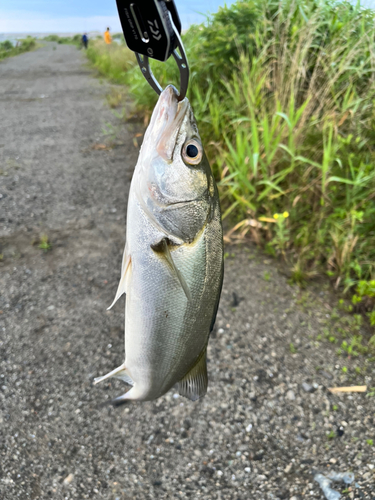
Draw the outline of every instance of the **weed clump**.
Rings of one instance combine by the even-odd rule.
[[[4,58],[13,56],[35,49],[37,45],[35,38],[28,36],[27,38],[18,40],[14,46],[11,41],[7,40],[0,42],[0,60],[4,59]]]
[[[42,39],[43,41],[56,42],[59,44],[71,45],[75,45],[78,47],[82,46],[82,35],[78,34],[72,36],[62,37],[56,34],[52,34],[46,36]]]
[[[52,249],[52,244],[51,244],[47,235],[41,235],[38,247],[46,252]]]

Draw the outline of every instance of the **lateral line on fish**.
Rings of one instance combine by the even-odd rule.
[[[174,262],[169,248],[168,242],[166,238],[162,238],[160,241],[155,244],[150,245],[151,249],[155,252],[163,255],[169,267],[172,272],[172,275],[177,277],[184,292],[189,302],[192,302],[192,298],[191,293],[185,279],[180,271],[179,271]]]

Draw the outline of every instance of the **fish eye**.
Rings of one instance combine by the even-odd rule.
[[[196,165],[200,163],[203,154],[203,150],[201,144],[197,140],[193,139],[184,144],[182,151],[182,155],[185,163],[192,165]]]
[[[195,158],[198,154],[198,150],[197,146],[193,144],[189,144],[186,148],[186,155],[190,158]]]

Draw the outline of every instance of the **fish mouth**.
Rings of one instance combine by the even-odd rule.
[[[202,196],[199,197],[175,202],[170,202],[165,205],[165,208],[172,208],[184,206],[189,204],[193,202],[199,202],[203,200],[205,198]]]
[[[163,159],[169,162],[172,161],[173,152],[180,128],[188,108],[189,102],[186,98],[178,102],[178,90],[172,85],[168,85],[161,94],[154,112],[149,126],[151,134],[156,136],[156,151]]]

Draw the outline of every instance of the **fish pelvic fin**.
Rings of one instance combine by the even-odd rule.
[[[207,390],[208,383],[207,368],[207,358],[206,354],[207,346],[205,346],[194,365],[186,375],[178,382],[178,386],[179,394],[193,401],[195,401],[206,394]]]
[[[117,378],[130,385],[134,385],[134,382],[126,370],[125,364],[124,364],[119,367],[113,370],[107,374],[103,376],[94,379],[93,385],[94,384],[95,385],[103,381],[113,377]]]
[[[107,310],[110,310],[121,296],[126,293],[128,280],[131,273],[132,262],[131,261],[131,256],[127,252],[127,246],[125,246],[124,256],[123,258],[121,278],[118,287],[115,298],[111,305],[109,306]]]
[[[177,278],[189,302],[192,302],[192,298],[191,293],[184,277],[175,264],[172,257],[169,247],[172,243],[168,238],[163,238],[155,244],[150,245],[152,250],[162,256],[165,260],[167,264],[172,275]]]

